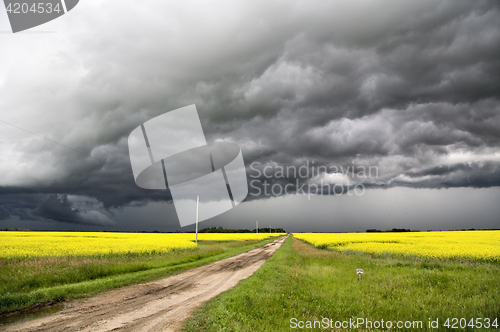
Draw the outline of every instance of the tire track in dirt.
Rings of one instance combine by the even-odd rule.
[[[87,332],[102,331],[177,331],[181,329],[183,323],[199,305],[224,291],[234,287],[240,280],[250,277],[279,248],[287,237],[282,237],[260,248],[204,266],[189,270],[167,278],[142,284],[118,288],[73,305],[53,315],[3,327],[7,331],[83,331]]]

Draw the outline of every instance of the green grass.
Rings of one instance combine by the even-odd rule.
[[[260,241],[226,242],[199,242],[197,248],[189,250],[184,249],[161,254],[136,254],[106,255],[87,257],[55,257],[20,259],[0,259],[0,313],[5,313],[21,309],[35,304],[59,302],[74,298],[80,298],[95,294],[108,289],[144,282],[164,277],[235,255],[265,244],[274,240],[274,237]]]
[[[243,281],[233,289],[221,294],[200,307],[185,324],[183,331],[286,331],[303,329],[290,327],[290,318],[296,318],[300,321],[321,321],[324,317],[339,321],[361,318],[377,321],[421,321],[426,331],[429,319],[439,319],[440,331],[446,318],[466,318],[468,323],[471,318],[497,318],[500,325],[500,265],[493,263],[466,261],[460,262],[402,257],[374,257],[360,253],[340,253],[335,251],[321,250],[290,237],[275,254],[251,277]],[[363,280],[358,282],[356,268],[363,268],[365,273]],[[393,327],[394,331],[415,331],[417,328],[401,329]],[[481,329],[469,327],[458,331],[476,331]],[[356,329],[332,329],[336,331],[356,331]]]

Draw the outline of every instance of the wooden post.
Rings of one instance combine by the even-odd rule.
[[[197,195],[196,208],[196,228],[195,243],[197,243],[198,226],[198,218],[199,202],[199,195]]]

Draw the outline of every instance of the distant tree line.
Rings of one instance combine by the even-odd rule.
[[[271,232],[274,233],[287,233],[285,229],[281,228],[271,228]],[[266,228],[259,228],[259,233],[268,233],[270,232],[270,228],[268,227]],[[249,232],[255,233],[255,229]]]
[[[256,233],[256,229],[251,230],[245,229],[226,229],[222,227],[207,227],[197,231],[200,233]],[[286,231],[282,228],[272,228],[272,233],[286,233]],[[268,228],[259,228],[259,232],[264,233],[269,233],[270,230],[268,226]]]
[[[367,229],[366,231],[367,233],[386,232],[420,232],[419,230],[415,230],[413,231],[409,229],[397,228],[392,228],[394,229],[389,229],[384,231],[376,229]],[[476,230],[473,228],[469,228],[471,229],[452,230],[447,230],[450,231],[472,231]],[[427,230],[428,232],[433,231],[437,231],[435,230]],[[495,230],[493,229],[488,229],[491,230]],[[443,230],[438,230],[441,231]]]
[[[392,228],[394,229],[384,231],[376,229],[367,229],[366,231],[367,233],[378,232],[411,232],[411,230],[410,229],[396,228]]]
[[[31,231],[28,229],[12,228],[13,229],[3,228],[5,229],[1,229],[0,231]]]

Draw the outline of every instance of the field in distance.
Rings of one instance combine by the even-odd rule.
[[[358,251],[378,255],[394,255],[413,256],[429,258],[466,259],[500,262],[500,230],[492,231],[457,231],[393,233],[389,232],[373,233],[294,233],[295,237],[312,244],[318,248],[353,252]]]
[[[191,233],[123,233],[101,232],[22,232],[8,231],[0,233],[0,258],[62,257],[67,256],[91,256],[119,254],[146,254],[165,253],[175,250],[196,248],[195,234]],[[261,233],[257,235],[253,233],[199,233],[197,241],[216,241],[220,242],[233,241],[263,240],[273,236],[284,235],[279,233]]]
[[[279,234],[232,233],[198,234],[198,244],[194,243],[195,233],[120,233],[98,232],[0,232],[0,314],[43,303],[61,302],[67,299],[84,297],[109,289],[161,278],[238,254],[263,245],[275,239]]]

